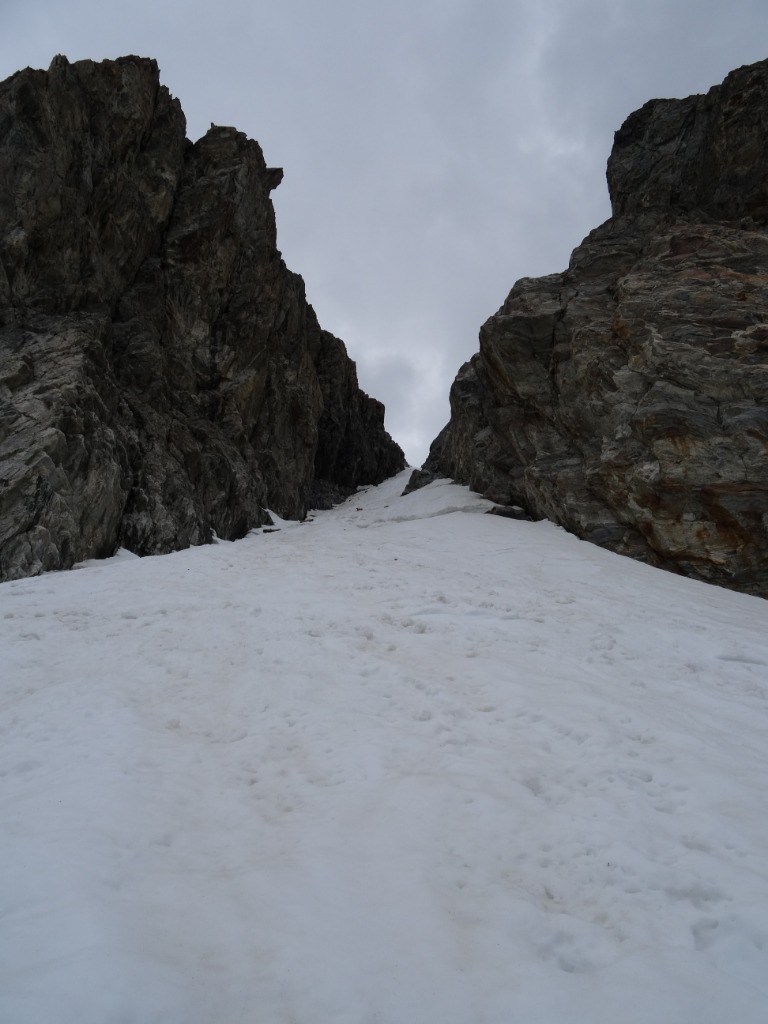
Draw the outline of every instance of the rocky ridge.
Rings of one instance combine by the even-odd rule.
[[[267,167],[258,144],[232,128],[214,127],[196,143],[188,142],[182,107],[160,83],[156,62],[135,56],[97,63],[55,58],[48,71],[23,70],[0,85],[0,434],[0,580],[71,566],[84,558],[109,555],[122,545],[140,554],[160,553],[221,537],[232,539],[269,520],[267,507],[285,517],[301,518],[308,508],[336,501],[362,484],[379,482],[404,467],[403,454],[383,428],[384,406],[359,390],[355,369],[341,341],[319,327],[299,276],[288,271],[276,246],[275,218],[269,194],[282,178],[282,170]]]
[[[453,477],[504,506],[520,506],[530,518],[548,518],[582,538],[667,569],[757,595],[768,596],[768,61],[736,70],[706,94],[681,100],[653,100],[631,115],[616,134],[607,173],[613,216],[576,247],[566,272],[517,282],[499,311],[481,327],[479,352],[460,369],[451,391],[451,421],[432,445],[427,463],[411,477],[411,489],[439,476]]]

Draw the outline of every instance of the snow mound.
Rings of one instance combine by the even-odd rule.
[[[156,558],[122,558],[0,586],[2,841],[0,845],[0,1020],[9,1024],[130,1022],[356,1024],[574,1024],[723,1024],[763,1024],[768,990],[768,820],[765,792],[768,741],[768,640],[765,602],[657,571],[579,541],[555,527],[482,515],[491,503],[443,480],[401,499],[406,473],[298,526]]]

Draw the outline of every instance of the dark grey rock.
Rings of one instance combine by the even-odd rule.
[[[61,568],[88,557],[109,555],[121,544],[140,554],[165,552],[220,537],[233,540],[268,520],[268,507],[285,517],[303,517],[316,493],[338,501],[362,484],[379,482],[404,467],[403,454],[383,428],[383,406],[360,391],[343,343],[320,329],[299,277],[287,270],[278,251],[270,192],[282,179],[282,170],[267,167],[258,144],[233,129],[215,126],[194,145],[186,139],[184,113],[160,82],[156,62],[134,56],[97,63],[56,58],[47,72],[26,69],[0,85],[0,452],[0,580]]]
[[[613,216],[575,249],[567,272],[517,282],[501,309],[481,327],[479,352],[460,369],[451,391],[451,417],[414,484],[448,475],[503,505],[519,505],[534,518],[547,517],[583,538],[667,569],[754,594],[768,596],[768,61],[736,70],[705,96],[651,102],[630,116],[617,134],[607,169]]]
[[[520,506],[499,506],[495,505],[485,513],[519,521],[531,521],[532,517],[525,512]]]

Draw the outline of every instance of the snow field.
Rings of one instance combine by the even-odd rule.
[[[281,531],[147,560],[123,555],[76,571],[0,585],[0,770],[4,826],[0,852],[0,1021],[15,1024],[77,1020],[82,1024],[266,1022],[301,1024],[545,1024],[723,1024],[763,1024],[768,990],[768,822],[766,803],[768,680],[767,603],[660,572],[580,542],[548,523],[520,523],[481,514],[490,503],[444,481],[401,499],[407,473],[303,524],[281,523]]]

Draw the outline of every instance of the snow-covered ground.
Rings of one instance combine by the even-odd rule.
[[[547,523],[520,523],[481,514],[490,504],[446,482],[402,498],[403,475],[299,526],[157,558],[119,557],[74,571],[0,585],[0,821],[0,1021],[4,1024],[710,1024],[765,1024],[768,1013],[768,603],[647,568],[579,541]]]

